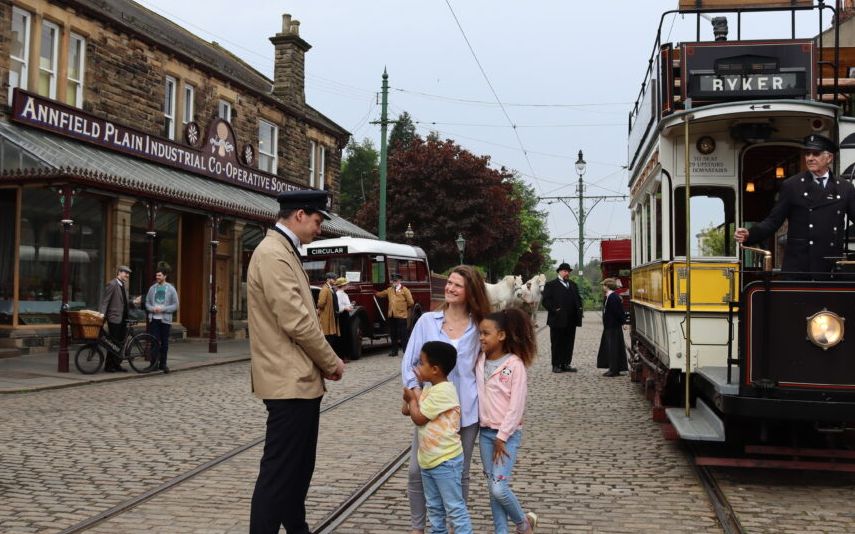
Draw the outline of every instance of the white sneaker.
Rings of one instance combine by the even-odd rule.
[[[538,517],[534,512],[528,512],[524,515],[529,523],[531,529],[530,533],[534,534],[536,525],[537,525]]]

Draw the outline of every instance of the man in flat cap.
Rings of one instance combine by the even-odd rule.
[[[414,307],[414,301],[409,289],[403,286],[401,274],[393,272],[390,276],[391,286],[375,294],[376,297],[387,298],[388,302],[387,315],[387,322],[389,326],[390,340],[392,345],[389,356],[397,356],[399,346],[402,352],[406,351],[408,340],[408,331],[407,324],[410,310]]]
[[[278,196],[280,207],[276,223],[254,251],[248,267],[247,284],[252,390],[265,404],[268,411],[266,441],[251,505],[250,533],[278,533],[281,524],[289,534],[309,532],[305,514],[305,501],[314,469],[319,423],[319,408],[325,389],[324,379],[340,380],[345,366],[327,342],[321,330],[307,275],[303,269],[299,249],[300,245],[310,243],[319,235],[322,221],[328,217],[326,191],[289,191]]]
[[[803,140],[803,153],[807,170],[790,177],[783,182],[778,193],[777,201],[768,216],[762,221],[753,225],[751,229],[737,228],[734,235],[736,241],[748,245],[759,243],[775,233],[786,218],[788,222],[786,247],[782,267],[782,272],[819,273],[829,273],[835,266],[833,257],[842,257],[845,231],[844,214],[852,221],[855,216],[855,190],[850,182],[835,177],[830,170],[838,147],[832,140],[817,134],[812,134]]]
[[[576,328],[582,326],[582,318],[583,312],[582,303],[577,286],[569,277],[572,268],[566,263],[561,263],[557,269],[558,277],[545,284],[542,294],[542,304],[548,312],[547,324],[550,328],[550,336],[553,373],[570,372],[577,372],[576,368],[571,366],[576,332]]]
[[[122,347],[127,333],[127,321],[129,313],[129,300],[128,287],[131,270],[128,266],[122,265],[117,268],[116,277],[107,284],[99,309],[106,319],[110,338],[117,346]],[[121,365],[122,360],[120,355],[108,352],[105,365],[105,372],[128,372]]]

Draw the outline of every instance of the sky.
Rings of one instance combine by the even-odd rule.
[[[627,117],[640,89],[662,13],[677,8],[677,0],[603,0],[596,2],[565,0],[297,0],[282,2],[265,0],[184,0],[136,0],[197,35],[231,51],[272,79],[274,50],[268,38],[280,32],[283,12],[300,21],[300,36],[313,47],[306,54],[306,102],[352,133],[357,142],[369,137],[379,149],[380,128],[370,123],[380,119],[379,91],[384,67],[390,75],[389,113],[392,120],[405,110],[412,116],[422,137],[434,130],[476,154],[490,156],[493,167],[505,166],[518,172],[540,197],[575,197],[579,177],[574,167],[580,149],[587,164],[583,177],[586,197],[627,195]],[[551,237],[560,239],[551,246],[554,261],[577,264],[578,200],[568,200],[574,211],[561,202],[543,203]],[[585,239],[628,235],[631,227],[627,201],[619,199],[586,200]],[[694,39],[694,18],[666,17],[662,32],[673,42]],[[816,35],[816,23],[797,19],[798,35]],[[599,257],[598,241],[587,241],[585,261]],[[789,27],[787,17],[781,25],[762,23],[762,28]],[[702,34],[710,35],[709,23],[702,21]],[[751,15],[743,15],[746,31],[751,25]]]

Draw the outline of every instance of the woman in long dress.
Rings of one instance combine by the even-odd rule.
[[[597,368],[609,368],[603,376],[612,377],[619,376],[621,371],[628,371],[625,343],[622,328],[624,324],[624,312],[620,296],[616,291],[618,284],[614,278],[607,278],[601,283],[605,294],[603,309],[603,330],[597,358]]]

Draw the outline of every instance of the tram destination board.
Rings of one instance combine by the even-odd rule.
[[[344,255],[348,254],[348,246],[332,246],[328,247],[323,247],[307,248],[307,256],[311,257],[316,256],[340,255]]]

